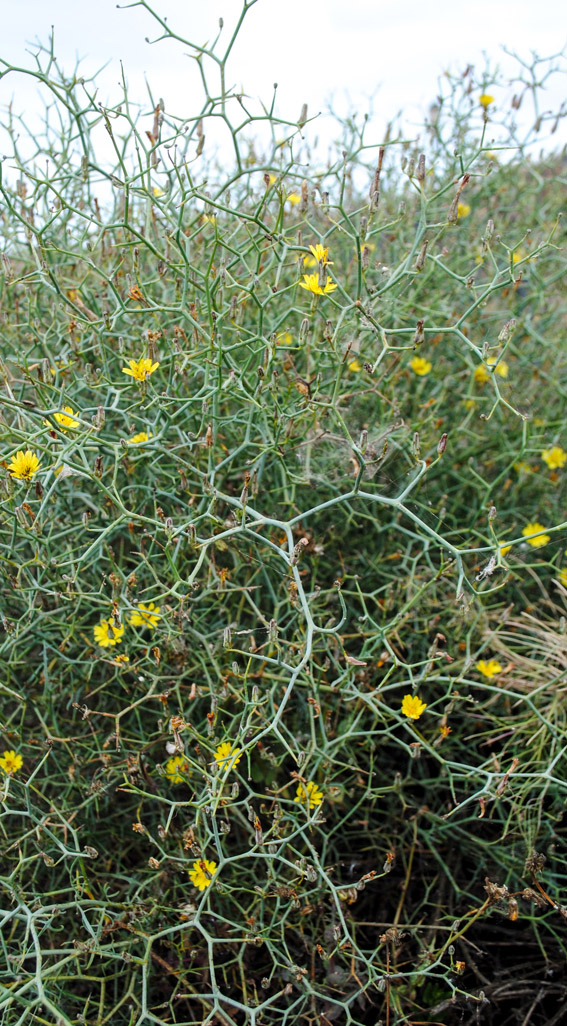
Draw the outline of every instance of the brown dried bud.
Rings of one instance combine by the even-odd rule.
[[[416,326],[416,330],[413,341],[413,347],[414,349],[421,345],[425,342],[424,321],[423,319],[418,319]]]
[[[526,871],[534,875],[542,872],[547,858],[541,853],[534,851],[526,858],[525,867]]]
[[[415,267],[415,271],[421,272],[424,266],[426,258],[427,251],[429,240],[425,239],[420,251],[416,260]]]
[[[547,908],[547,903],[543,896],[536,891],[531,888],[527,887],[521,892],[523,898],[532,902],[539,908]]]

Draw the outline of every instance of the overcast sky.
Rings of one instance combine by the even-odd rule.
[[[278,110],[286,116],[296,119],[303,102],[309,102],[309,115],[324,109],[331,96],[339,109],[356,106],[367,109],[367,98],[374,93],[377,118],[383,125],[403,107],[417,120],[416,105],[425,110],[437,92],[437,79],[445,69],[461,70],[470,62],[482,67],[483,53],[505,65],[502,44],[528,59],[532,50],[545,57],[560,51],[567,41],[567,21],[557,0],[475,0],[475,4],[454,0],[329,0],[307,4],[304,0],[258,0],[248,14],[229,66],[228,81],[269,102],[274,82],[278,82]],[[146,102],[145,74],[157,98],[163,96],[167,109],[175,113],[192,113],[200,97],[185,47],[169,40],[149,47],[144,38],[158,35],[156,24],[144,8],[118,9],[113,0],[96,0],[88,5],[78,0],[22,0],[12,4],[2,26],[0,56],[12,63],[33,64],[28,45],[38,39],[46,42],[54,25],[56,55],[69,72],[79,56],[83,75],[109,62],[100,79],[100,100],[117,103],[121,59],[133,98]],[[155,0],[155,8],[179,34],[199,43],[212,39],[218,30],[219,17],[224,17],[226,39],[242,7],[240,0]],[[34,87],[22,76],[9,75],[0,81],[0,108],[12,100],[16,108],[32,114],[38,105]],[[556,107],[567,94],[565,74],[549,90],[549,107]]]

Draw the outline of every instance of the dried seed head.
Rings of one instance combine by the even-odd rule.
[[[525,867],[526,871],[534,875],[541,873],[545,865],[546,859],[544,854],[534,851],[526,858]]]

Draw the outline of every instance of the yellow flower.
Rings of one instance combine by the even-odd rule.
[[[362,369],[362,365],[359,360],[355,358],[350,362],[348,366],[350,371],[354,372],[358,372]]]
[[[159,197],[163,195],[163,190],[157,186],[153,186],[152,192],[153,192],[154,197],[158,198]]]
[[[301,201],[301,196],[296,193],[291,193],[287,196],[286,201],[293,205],[298,205]]]
[[[502,670],[501,664],[496,659],[492,658],[489,660],[481,660],[476,663],[476,669],[484,676],[489,679],[491,679],[499,674]]]
[[[206,859],[201,859],[194,862],[192,867],[189,871],[189,876],[193,884],[199,891],[203,891],[210,885],[213,876],[217,868],[217,863]]]
[[[402,714],[411,719],[415,720],[419,719],[422,714],[427,707],[427,704],[422,701],[417,695],[406,694],[403,698],[401,708]]]
[[[542,547],[550,541],[550,536],[546,534],[541,534],[537,537],[531,537],[534,535],[545,530],[544,526],[538,522],[529,522],[522,531],[522,535],[527,539],[529,545],[533,547]]]
[[[128,445],[136,445],[144,443],[148,441],[152,437],[152,433],[147,433],[142,431],[134,435],[126,441]]]
[[[501,360],[497,363],[497,357],[492,356],[487,359],[487,366],[495,368],[494,373],[503,378],[507,378],[509,373],[509,366],[505,361]],[[485,383],[491,379],[492,375],[486,368],[484,365],[479,365],[474,372],[474,378],[476,382],[481,384]]]
[[[567,587],[567,567],[564,567],[559,570],[558,577],[561,584],[565,587]]]
[[[409,365],[416,375],[423,376],[429,374],[432,369],[432,363],[425,358],[416,356],[410,361]]]
[[[547,465],[549,469],[562,468],[567,461],[567,454],[560,446],[553,446],[552,448],[543,450],[541,454],[542,458]]]
[[[285,345],[289,346],[293,344],[293,339],[291,334],[289,331],[285,331],[277,336],[277,344],[281,345]]]
[[[177,783],[184,782],[185,778],[182,774],[189,774],[189,765],[186,758],[181,755],[176,755],[168,759],[165,764],[165,776],[173,783]]]
[[[39,460],[36,454],[29,449],[24,452],[20,450],[15,455],[8,466],[8,471],[13,478],[30,482],[40,468]]]
[[[439,731],[442,738],[447,738],[452,732],[452,728],[445,724],[439,727]]]
[[[333,282],[330,277],[323,288],[319,285],[318,276],[317,274],[304,274],[304,282],[299,283],[301,287],[315,294],[321,295],[329,293],[333,291],[337,288],[337,284]]]
[[[502,556],[504,556],[511,550],[512,546],[510,545],[501,544],[499,547],[499,551]]]
[[[310,781],[305,785],[301,782],[298,783],[296,796],[293,801],[304,804],[308,801],[310,810],[322,804],[324,797],[323,793],[314,782]]]
[[[65,429],[69,428],[74,429],[79,427],[79,421],[75,418],[81,415],[77,412],[75,413],[71,406],[63,406],[63,412],[58,412],[53,415],[54,420],[58,423]]]
[[[122,368],[122,372],[133,377],[136,380],[142,382],[157,370],[160,364],[157,362],[152,363],[151,359],[147,358],[141,358],[138,361],[134,360],[128,360],[129,368]]]
[[[309,248],[314,258],[315,262],[325,265],[332,262],[328,261],[328,249],[319,244],[315,246],[310,246]]]
[[[116,627],[108,620],[103,619],[99,624],[94,626],[93,630],[94,636],[94,640],[103,648],[121,643],[122,637],[124,633],[124,626]]]
[[[526,252],[521,246],[519,250],[512,252],[512,262],[515,264],[523,260],[526,256]]]
[[[13,750],[5,750],[2,757],[0,759],[0,768],[6,775],[12,775],[18,771],[23,765],[23,759],[21,755]]]
[[[458,218],[465,218],[469,216],[471,211],[470,205],[463,203],[458,202],[457,214]]]
[[[479,98],[479,101],[483,108],[486,110],[490,104],[494,103],[494,97],[488,94],[483,93]]]
[[[160,613],[160,607],[155,605],[155,603],[151,602],[148,604],[140,604],[137,609],[130,615],[129,620],[130,625],[143,627],[148,626],[153,629],[157,626],[158,622],[161,618]]]
[[[232,745],[230,741],[225,741],[217,747],[214,757],[220,769],[228,771],[236,766],[241,761],[241,749],[237,747],[233,749]]]

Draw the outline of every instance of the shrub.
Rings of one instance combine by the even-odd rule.
[[[100,107],[91,84],[64,76],[46,49],[33,73],[55,105],[30,159],[20,159],[18,138],[3,177],[2,392],[3,758],[7,974],[0,1003],[7,1023],[343,1023],[487,1021],[496,1005],[500,1023],[538,993],[536,1013],[548,1017],[561,992],[562,926],[565,687],[565,319],[559,219],[565,181],[561,156],[530,157],[534,136],[491,139],[503,83],[468,70],[462,82],[448,80],[417,147],[391,133],[375,146],[355,116],[344,124],[340,154],[325,163],[306,164],[307,109],[296,122],[248,112],[246,98],[225,88],[226,57],[179,39],[200,64],[219,73],[219,88],[206,85],[200,115],[180,121],[159,102],[137,114],[126,92],[114,106]],[[207,153],[208,126],[219,118],[229,132],[233,150]],[[97,159],[94,143],[104,126],[115,156]]]

